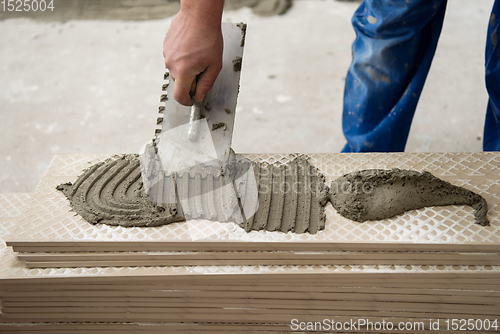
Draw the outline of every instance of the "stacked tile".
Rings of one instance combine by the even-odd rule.
[[[499,215],[498,210],[500,182],[494,172],[500,161],[499,154],[429,154],[311,155],[312,164],[324,172],[327,181],[352,169],[394,167],[431,170],[435,174],[481,193],[489,202],[491,227],[474,226],[471,208],[464,207],[429,208],[415,211],[384,221],[359,224],[340,217],[331,207],[327,207],[325,230],[315,234],[301,234],[260,231],[246,232],[235,224],[196,220],[154,228],[129,228],[89,224],[74,214],[55,185],[73,180],[89,164],[104,160],[106,156],[56,156],[36,190],[27,208],[10,237],[2,236],[13,249],[1,245],[0,296],[2,308],[0,332],[25,333],[61,333],[79,331],[98,333],[128,332],[163,333],[253,332],[282,333],[295,329],[305,329],[308,323],[321,323],[323,331],[332,331],[331,323],[357,322],[363,332],[414,332],[410,324],[446,330],[452,319],[473,319],[495,331],[500,319]],[[290,158],[284,155],[255,155],[252,159],[269,162]],[[14,217],[0,219],[4,228],[13,224]],[[394,324],[395,330],[377,328],[382,322]],[[372,325],[360,326],[367,319]],[[401,323],[407,329],[397,329]]]
[[[184,326],[191,329],[195,326],[210,325],[217,331],[229,324],[238,325],[243,331],[248,323],[268,330],[275,326],[277,332],[290,330],[285,325],[291,325],[294,319],[300,322],[331,320],[342,321],[369,319],[373,322],[382,321],[397,323],[404,322],[424,322],[428,325],[429,319],[441,319],[443,327],[445,319],[480,319],[494,322],[498,316],[499,281],[497,274],[478,272],[458,274],[448,267],[442,273],[432,269],[422,272],[391,273],[389,268],[381,268],[377,271],[364,270],[349,273],[344,269],[332,266],[324,269],[280,267],[278,272],[260,267],[232,269],[207,267],[199,269],[203,274],[185,272],[171,275],[168,270],[158,271],[156,275],[148,275],[156,270],[129,270],[113,277],[104,274],[87,276],[82,272],[79,277],[49,277],[4,279],[2,283],[2,323],[17,323],[146,323],[151,322],[159,325]]]
[[[222,265],[374,265],[397,265],[424,266],[428,265],[485,266],[500,266],[500,248],[495,245],[446,245],[422,244],[413,245],[401,243],[395,243],[387,246],[381,245],[369,245],[357,243],[323,244],[308,245],[277,243],[273,245],[268,243],[253,243],[249,245],[242,245],[227,242],[206,244],[196,243],[170,243],[166,245],[157,245],[158,248],[172,248],[168,251],[164,251],[64,252],[18,252],[18,259],[24,262],[27,268],[69,268],[92,267],[178,266],[187,265],[193,266]],[[261,249],[266,249],[275,249],[269,252]],[[302,248],[306,250],[295,250]]]

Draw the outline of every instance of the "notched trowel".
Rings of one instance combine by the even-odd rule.
[[[257,211],[258,203],[257,187],[251,162],[247,159],[235,156],[231,149],[232,138],[246,29],[246,24],[222,23],[222,30],[224,41],[223,66],[211,90],[207,93],[202,101],[190,107],[183,106],[171,98],[175,83],[166,72],[161,101],[166,103],[160,107],[154,139],[141,148],[140,156],[141,172],[144,190],[151,201],[173,212],[180,212],[186,219],[197,218],[231,221],[242,223]]]

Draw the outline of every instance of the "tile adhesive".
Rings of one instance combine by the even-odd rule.
[[[386,219],[408,211],[429,206],[458,205],[469,205],[475,209],[475,223],[486,227],[490,224],[486,217],[487,203],[483,197],[471,191],[440,179],[427,172],[395,169],[389,170],[375,169],[356,171],[342,176],[332,182],[331,187],[326,185],[324,176],[302,156],[284,164],[249,161],[252,165],[258,190],[258,209],[254,215],[242,220],[237,200],[232,202],[222,186],[223,176],[205,170],[195,169],[166,178],[161,186],[163,203],[158,204],[149,200],[143,189],[138,155],[122,155],[93,165],[82,173],[74,183],[61,184],[56,188],[62,191],[69,200],[74,211],[92,224],[98,223],[128,227],[152,227],[194,219],[202,219],[236,223],[247,231],[262,230],[313,234],[325,228],[324,207],[330,202],[342,216],[358,222]],[[241,161],[229,165],[227,174],[235,176],[245,163]]]

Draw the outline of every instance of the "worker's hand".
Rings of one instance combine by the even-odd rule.
[[[181,7],[181,11],[174,18],[164,40],[163,49],[163,54],[165,58],[165,65],[169,70],[171,78],[175,81],[173,98],[181,104],[188,106],[194,104],[189,94],[192,83],[198,77],[194,99],[200,103],[204,96],[212,87],[222,67],[223,40],[220,21],[223,1],[218,0],[194,0],[194,5]],[[198,4],[208,3],[213,1],[217,1],[221,3],[220,9],[212,7],[207,10],[199,7],[195,8]]]

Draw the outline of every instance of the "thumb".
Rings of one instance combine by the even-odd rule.
[[[208,67],[205,71],[199,74],[197,84],[195,96],[196,101],[202,101],[204,97],[209,90],[213,87],[214,83],[218,76],[222,67],[222,63],[217,65]]]
[[[177,102],[185,106],[191,106],[193,103],[192,99],[189,93],[190,93],[191,84],[195,78],[179,77],[174,81],[173,97]]]

